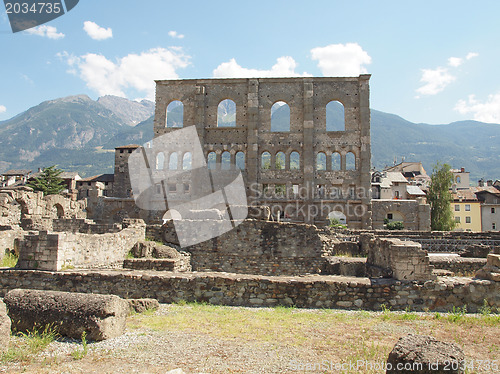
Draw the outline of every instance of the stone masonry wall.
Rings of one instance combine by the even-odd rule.
[[[329,249],[326,248],[319,235],[319,231],[314,225],[270,222],[253,220],[245,220],[242,224],[230,231],[216,238],[185,248],[191,255],[191,263],[194,271],[219,271],[249,274],[274,275],[292,275],[312,273],[320,273],[326,261],[324,257],[329,254]],[[164,241],[176,244],[174,225],[170,223],[164,227]]]
[[[124,298],[154,298],[163,303],[171,303],[183,300],[191,302],[207,302],[212,304],[242,306],[295,306],[301,308],[356,308],[380,311],[382,303],[394,310],[404,310],[410,307],[412,311],[452,311],[453,308],[466,307],[468,312],[478,312],[486,299],[491,308],[500,308],[500,282],[467,278],[446,277],[431,281],[407,282],[385,279],[352,278],[335,276],[274,277],[237,274],[205,273],[131,272],[120,273],[116,271],[56,272],[8,270],[0,270],[0,296],[5,295],[12,288],[27,288],[91,293],[114,294]]]
[[[127,253],[137,241],[145,238],[145,224],[135,223],[117,233],[95,234],[87,234],[66,232],[50,233],[46,231],[34,232],[27,235],[20,242],[20,254],[17,268],[22,269],[60,270],[64,267],[86,268],[109,267],[121,265]]]
[[[419,280],[423,281],[435,278],[432,273],[433,268],[430,264],[427,252],[423,250],[419,243],[392,238],[373,238],[368,241],[367,274],[371,277],[392,277],[398,280]]]

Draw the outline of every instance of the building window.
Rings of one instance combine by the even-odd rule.
[[[495,209],[493,206],[491,209],[491,213],[494,214],[495,214]]]
[[[171,183],[173,184],[168,184],[168,191],[171,192],[176,192],[177,188],[176,184],[175,184]]]
[[[189,193],[190,191],[190,184],[186,183],[184,185],[184,193]]]
[[[455,221],[456,223],[460,223],[461,221],[460,222],[460,217],[455,217]]]
[[[266,151],[267,152],[263,152],[261,156],[261,168],[264,169],[271,169],[271,155],[270,153]]]
[[[395,198],[398,199],[400,198],[400,192],[399,191],[395,191]]]
[[[192,156],[191,152],[188,152],[184,154],[183,159],[183,164],[182,166],[183,170],[191,170],[192,166]]]
[[[235,159],[236,167],[241,170],[245,170],[245,153],[241,151],[239,152],[237,152],[236,155]]]
[[[207,156],[207,161],[208,169],[215,170],[216,168],[216,153],[214,152],[210,152]]]
[[[274,103],[271,109],[271,132],[290,132],[290,108],[287,103],[281,101],[277,101],[279,102]]]
[[[183,127],[183,119],[184,107],[182,102],[177,100],[178,101],[171,101],[167,107],[166,118],[166,128],[176,128]]]
[[[225,151],[222,153],[221,160],[221,169],[224,170],[230,170],[231,168],[231,155],[229,151]]]
[[[460,211],[460,205],[456,204],[455,205],[455,211]]]
[[[470,224],[471,222],[471,217],[467,216],[466,219],[466,223]]]
[[[276,154],[275,162],[275,166],[276,170],[281,170],[285,169],[285,163],[286,157],[284,152],[281,151]]]
[[[300,154],[297,152],[295,151],[290,154],[290,161],[289,159],[290,164],[289,166],[290,170],[299,170],[300,168]]]
[[[471,209],[471,208],[470,204],[466,204],[465,207],[465,211],[470,211]]]
[[[492,223],[492,230],[496,230],[496,223]]]
[[[159,195],[162,193],[161,183],[159,183],[155,185],[156,189],[156,194]]]
[[[320,170],[326,170],[326,157],[325,153],[321,152],[317,154],[316,166],[316,170],[322,171]]]
[[[229,99],[225,99],[219,103],[218,107],[217,118],[217,127],[236,127],[236,106],[235,102]]]
[[[169,170],[177,170],[178,162],[178,157],[176,152],[175,152],[170,155],[169,164]]]
[[[330,101],[326,106],[326,131],[345,131],[345,119],[344,108],[343,104],[338,101]]]
[[[346,170],[356,170],[356,158],[354,153],[350,152],[346,154]]]
[[[331,157],[331,169],[334,170],[341,170],[341,157],[340,153],[336,152],[334,152]]]
[[[390,220],[394,219],[393,218],[393,214],[392,213],[388,213],[387,215],[387,219]]]
[[[286,185],[284,184],[276,184],[275,187],[275,196],[281,198],[285,196],[286,194]]]

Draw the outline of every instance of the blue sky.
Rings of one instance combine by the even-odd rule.
[[[243,2],[236,1],[80,0],[79,4],[69,13],[35,29],[12,34],[4,8],[0,3],[0,121],[5,120],[43,101],[65,96],[84,93],[95,99],[105,94],[113,94],[133,99],[154,98],[154,79],[267,76],[355,76],[361,73],[371,73],[371,108],[399,115],[410,121],[440,124],[469,119],[500,123],[500,80],[497,74],[500,58],[500,1],[423,0],[418,2],[373,0],[335,1],[258,0]]]

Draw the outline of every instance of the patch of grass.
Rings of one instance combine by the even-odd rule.
[[[449,314],[447,318],[449,322],[453,322],[454,323],[459,322],[464,319],[467,310],[465,305],[463,308],[453,306],[452,312]]]
[[[82,334],[81,338],[82,344],[82,350],[78,349],[74,350],[76,351],[71,352],[71,355],[74,360],[80,360],[86,356],[88,352],[88,343],[86,339],[86,332],[85,330]]]
[[[20,339],[18,339],[10,345],[7,351],[0,355],[0,363],[15,362],[27,362],[32,361],[37,354],[42,351],[59,336],[52,325],[47,325],[42,328],[34,328],[33,331],[23,332],[16,333]]]
[[[18,257],[15,255],[9,252],[5,254],[0,264],[0,267],[4,267],[11,268],[15,267],[18,261]]]

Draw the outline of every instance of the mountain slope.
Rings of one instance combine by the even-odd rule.
[[[131,101],[127,99],[111,95],[107,95],[99,98],[96,102],[100,104],[111,111],[116,116],[126,125],[133,126],[148,119],[154,112],[155,104],[148,100],[142,100],[141,102]]]
[[[0,172],[10,169],[35,169],[55,164],[66,170],[77,171],[83,176],[113,171],[114,147],[127,144],[143,144],[153,138],[153,103],[144,101],[139,103],[111,96],[107,96],[95,101],[83,94],[44,102],[0,124]],[[500,125],[469,121],[456,122],[446,125],[415,124],[395,115],[371,110],[372,165],[379,170],[403,158],[407,161],[421,161],[429,174],[436,161],[447,162],[454,168],[464,167],[471,172],[471,179],[500,179]],[[334,128],[343,117],[343,108],[339,105],[328,105],[327,128]],[[283,119],[289,116],[287,108],[281,107],[273,113],[273,121],[277,120],[278,127],[285,126]],[[182,121],[182,107],[172,109],[168,115],[170,124]],[[146,118],[134,126],[129,126],[141,118]]]

